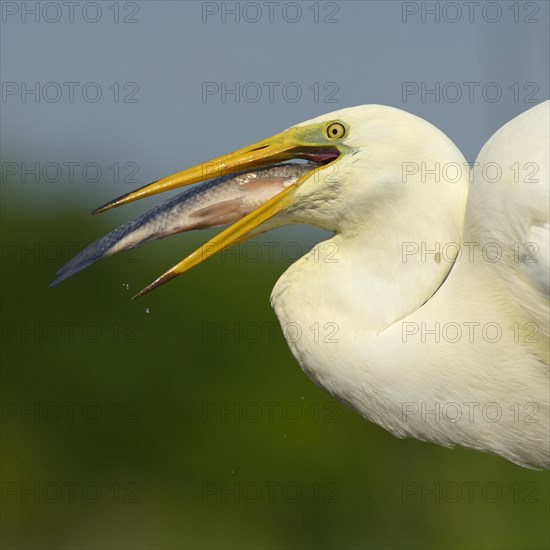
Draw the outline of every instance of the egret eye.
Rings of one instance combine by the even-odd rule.
[[[340,123],[331,123],[327,128],[327,136],[332,139],[339,139],[345,136],[346,130],[344,126]]]

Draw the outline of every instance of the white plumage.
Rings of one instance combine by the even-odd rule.
[[[287,342],[307,376],[343,403],[400,437],[412,437],[448,446],[459,445],[494,453],[524,466],[549,468],[548,265],[548,142],[549,101],[516,118],[498,131],[483,148],[477,160],[467,200],[468,171],[456,182],[450,163],[465,167],[463,155],[441,132],[427,122],[396,109],[377,106],[356,107],[315,119],[348,121],[350,128],[348,142],[356,151],[342,160],[333,183],[316,190],[314,180],[300,186],[291,221],[313,223],[336,233],[289,268],[278,281],[272,293],[272,304],[283,326],[296,322],[302,328],[300,340]],[[419,164],[418,174],[403,179],[403,165],[412,173],[410,161]],[[456,262],[452,257],[458,242],[467,243]],[[319,336],[305,327],[320,326]],[[427,172],[439,169],[439,181]]]

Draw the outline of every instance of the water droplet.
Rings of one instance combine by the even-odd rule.
[[[123,288],[127,290],[129,289],[129,284],[127,283],[122,283]]]
[[[144,310],[146,314],[149,314],[150,313],[150,309],[146,307],[145,306]]]

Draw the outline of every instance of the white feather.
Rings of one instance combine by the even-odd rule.
[[[277,218],[277,223],[309,223],[335,232],[333,237],[319,244],[285,272],[274,287],[271,300],[293,354],[310,378],[346,405],[400,437],[413,437],[447,446],[460,445],[500,455],[523,466],[550,468],[548,336],[548,301],[542,290],[548,290],[548,101],[511,121],[490,139],[479,155],[468,197],[470,174],[462,154],[446,136],[426,121],[396,109],[374,105],[342,110],[303,124],[340,119],[350,127],[345,143],[354,150],[336,163],[338,172],[316,174],[298,187],[293,205]],[[498,163],[503,174],[496,182],[484,165]],[[534,172],[526,163],[536,164],[536,183],[520,181]],[[444,167],[464,166],[459,176]],[[520,178],[515,177],[513,163],[518,163]],[[533,256],[538,262],[524,261]],[[495,261],[497,249],[502,255]]]

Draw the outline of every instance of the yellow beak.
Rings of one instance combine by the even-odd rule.
[[[309,128],[295,127],[250,146],[235,151],[169,176],[115,199],[93,211],[99,213],[124,204],[159,193],[230,173],[266,166],[280,162],[298,158],[317,160],[328,154],[328,160],[333,161],[339,154],[335,145],[311,141],[311,132]],[[290,197],[295,188],[311,174],[307,173],[294,183],[284,189],[265,203],[220,233],[162,275],[145,288],[136,294],[133,298],[140,297],[219,252],[246,239],[248,234],[255,228],[288,206],[291,201]]]

